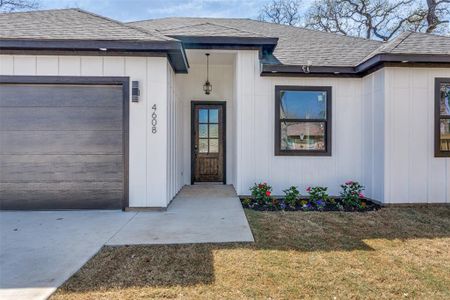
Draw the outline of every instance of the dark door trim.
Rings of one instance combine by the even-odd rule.
[[[30,76],[8,75],[0,75],[0,84],[65,84],[88,85],[122,85],[123,101],[123,133],[122,138],[124,161],[124,185],[123,189],[124,193],[122,203],[122,209],[124,210],[129,207],[129,98],[130,94],[129,89],[129,85],[130,77],[115,77],[93,76]]]
[[[223,184],[226,184],[226,101],[200,101],[192,100],[191,103],[191,121],[190,119],[191,125],[191,184],[195,184],[195,153],[194,149],[195,141],[195,137],[194,133],[195,129],[195,105],[218,105],[222,106],[222,110],[223,132]]]

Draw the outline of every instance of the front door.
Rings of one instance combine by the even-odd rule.
[[[192,183],[199,182],[221,182],[225,183],[225,102],[192,102]]]

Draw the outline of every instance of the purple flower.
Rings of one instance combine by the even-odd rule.
[[[320,206],[318,207],[323,206],[325,205],[325,202],[322,200],[318,200],[317,202],[317,206]]]
[[[283,211],[286,207],[286,204],[283,202],[280,203],[280,207]]]

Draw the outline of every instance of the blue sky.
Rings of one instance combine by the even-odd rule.
[[[268,0],[40,0],[40,9],[61,8],[65,8],[76,7],[94,12],[95,13],[122,21],[129,21],[164,17],[171,16],[189,16],[212,17],[239,17],[256,18],[260,9]]]

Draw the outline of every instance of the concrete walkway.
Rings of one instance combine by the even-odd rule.
[[[224,185],[195,185],[193,186],[185,186],[175,198],[166,212],[147,212],[138,214],[119,232],[109,240],[108,245],[148,244],[206,243],[235,242],[254,242],[253,237],[240,202],[233,187]]]
[[[203,185],[184,187],[166,212],[79,211],[25,212],[0,212],[0,299],[44,299],[51,295],[59,286],[80,268],[105,245],[195,243],[218,242],[251,242],[253,238],[244,213],[232,186],[217,186]]]

